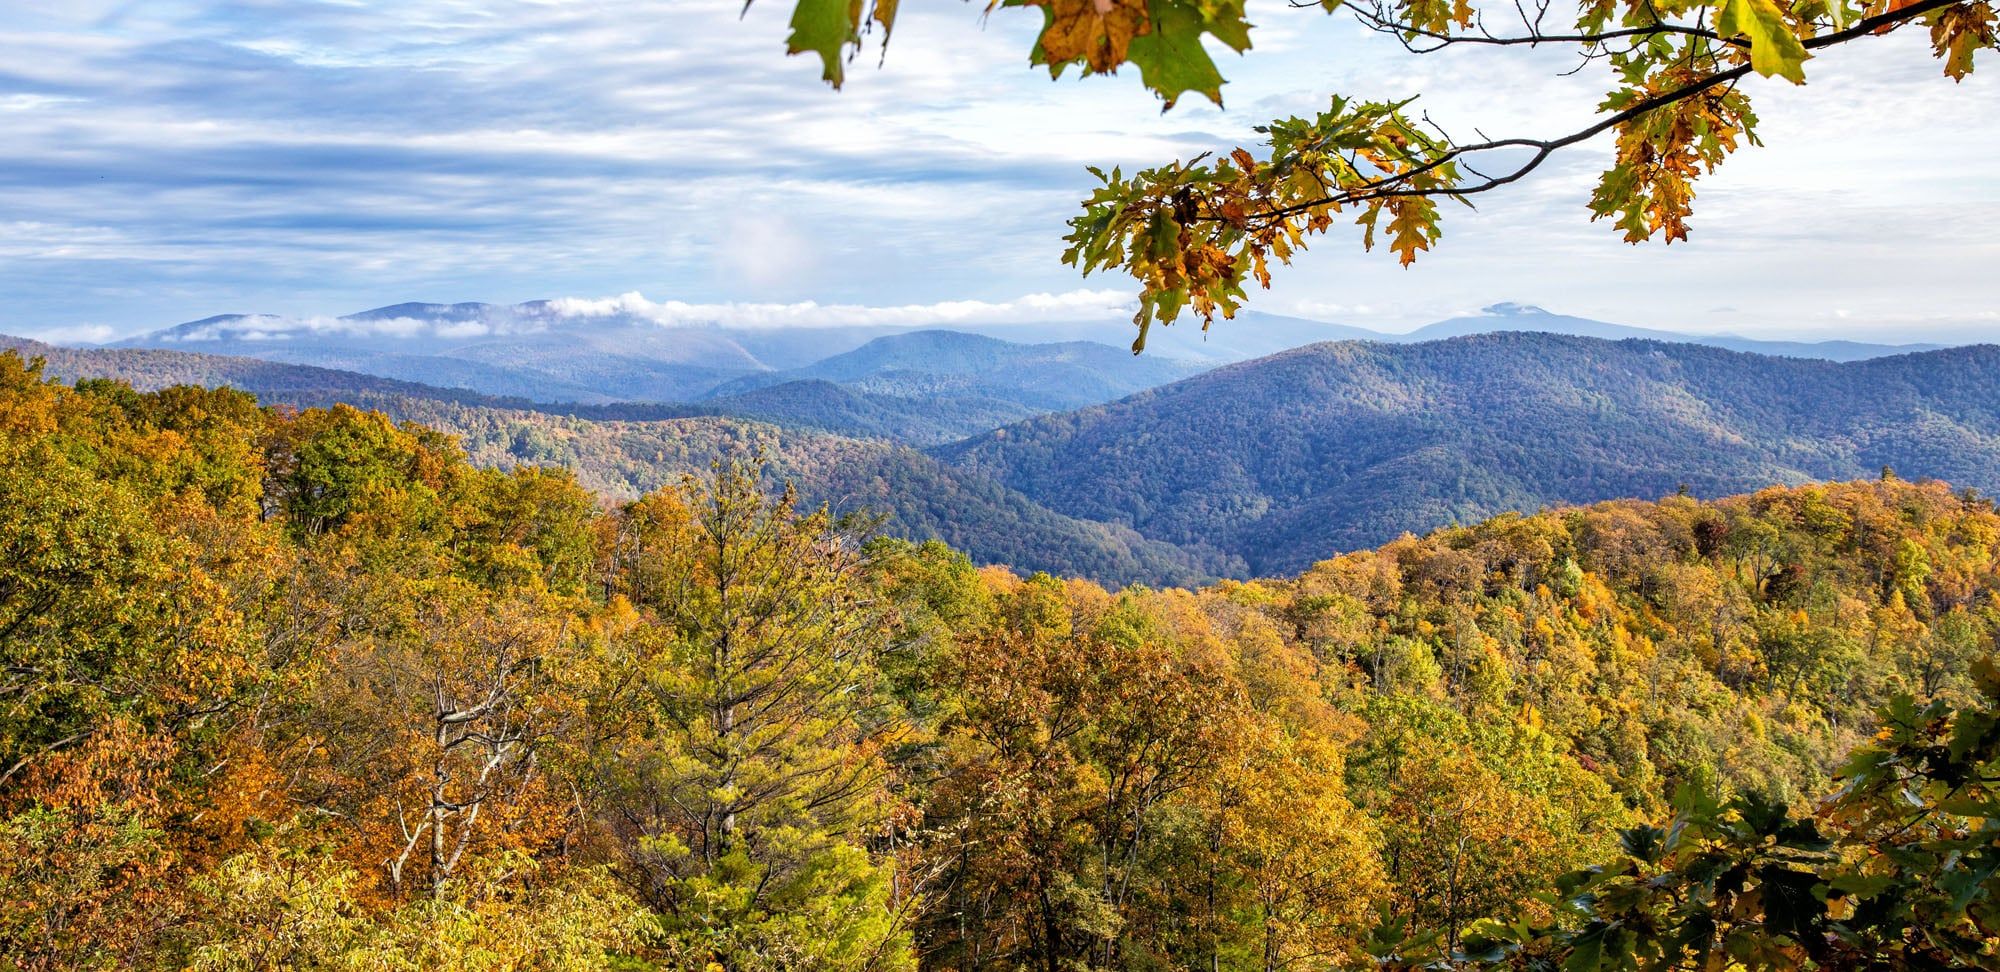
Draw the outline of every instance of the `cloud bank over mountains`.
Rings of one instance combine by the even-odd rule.
[[[1036,293],[1005,301],[960,300],[885,306],[858,304],[821,304],[812,300],[788,303],[651,301],[636,291],[602,299],[562,298],[547,302],[551,311],[562,316],[583,318],[634,317],[669,326],[724,324],[734,327],[761,328],[849,326],[899,326],[1003,325],[1016,323],[1129,318],[1135,301],[1128,291],[1079,289],[1060,293]]]
[[[508,318],[496,315],[493,319],[456,321],[411,317],[356,318],[344,317],[289,317],[274,315],[231,315],[224,318],[196,323],[161,336],[162,343],[194,345],[227,340],[253,342],[273,342],[290,340],[296,337],[358,337],[459,339],[545,330],[545,326],[534,328],[526,318],[511,323]]]
[[[880,306],[802,301],[789,303],[654,301],[635,291],[604,298],[565,297],[514,304],[403,304],[347,315],[223,314],[167,328],[151,337],[156,344],[189,346],[227,342],[270,343],[299,340],[452,341],[530,335],[600,326],[672,329],[713,327],[746,330],[975,327],[994,328],[1068,322],[1125,322],[1135,312],[1131,295],[1111,290],[1077,290],[1060,293],[1036,293],[1005,301],[958,301]],[[60,343],[95,343],[104,339],[98,331],[49,338]]]

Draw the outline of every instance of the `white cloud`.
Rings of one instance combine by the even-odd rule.
[[[615,321],[668,328],[693,327],[757,328],[997,326],[1017,324],[1125,321],[1133,312],[1132,296],[1121,291],[1081,289],[1058,293],[1035,293],[1000,301],[962,300],[890,305],[801,302],[703,302],[650,299],[637,291],[603,298],[566,297],[528,305],[489,305],[473,312],[418,316],[245,315],[185,326],[163,337],[165,341],[192,347],[226,341],[273,342],[308,337],[382,342],[382,347],[417,341],[458,341],[489,336],[526,335],[561,329],[570,324]],[[95,324],[38,331],[57,343],[100,342],[116,336],[108,326]]]
[[[459,339],[484,336],[493,333],[494,329],[490,323],[483,321],[465,321],[461,322],[447,322],[436,325],[433,330],[438,337],[448,339]]]
[[[731,283],[748,291],[796,290],[811,280],[818,266],[811,243],[802,232],[780,213],[765,212],[753,217],[740,217],[732,221],[715,245],[715,260],[717,267]]]
[[[1133,311],[1132,294],[1110,290],[1075,290],[1062,293],[1037,293],[999,302],[967,300],[897,305],[827,304],[810,301],[787,303],[759,303],[749,302],[695,303],[673,300],[655,302],[634,291],[610,298],[560,298],[550,302],[551,310],[561,317],[580,318],[634,317],[668,327],[709,325],[754,328],[878,326],[995,325],[1129,318]]]
[[[288,340],[298,335],[407,340],[423,337],[460,339],[496,333],[521,332],[538,329],[546,324],[525,320],[515,320],[504,314],[493,320],[457,321],[402,316],[365,318],[321,316],[250,315],[207,323],[162,336],[164,341],[185,344],[197,344],[229,340],[261,342]]]
[[[102,343],[114,339],[117,335],[117,329],[105,324],[84,323],[26,330],[21,336],[51,344],[64,345],[84,345]]]

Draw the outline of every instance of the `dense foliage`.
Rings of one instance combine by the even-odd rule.
[[[955,465],[990,476],[1062,514],[1130,526],[1146,537],[1244,560],[1255,574],[1298,571],[1326,552],[1376,545],[1400,535],[1516,510],[1624,496],[1660,497],[1686,488],[1698,496],[1719,496],[1781,483],[1876,476],[1885,465],[1912,479],[1933,478],[1990,491],[2000,488],[2000,347],[1978,346],[1844,363],[1760,356],[1689,345],[1633,341],[1608,342],[1543,334],[1492,334],[1414,345],[1327,343],[1225,368],[1109,405],[1038,419],[935,452]]]
[[[1571,969],[1621,968],[1632,955],[1692,967],[1713,947],[1753,967],[1842,967],[1859,949],[1898,969],[1994,964],[1996,681],[1989,662],[2000,617],[2000,517],[1990,503],[1899,480],[1770,490],[1725,501],[1624,502],[1482,523],[1332,559],[1290,579],[1160,591],[979,569],[944,545],[864,539],[737,465],[608,508],[561,471],[477,469],[448,436],[352,408],[266,411],[240,391],[51,383],[16,356],[0,355],[0,959],[18,969],[1302,969],[1561,960]]]

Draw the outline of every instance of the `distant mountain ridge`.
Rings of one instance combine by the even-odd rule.
[[[1710,345],[1763,354],[1853,360],[1932,348],[1928,345],[1896,346],[1843,341],[1787,342],[1645,329],[1557,314],[1527,304],[1504,303],[1402,334],[1250,311],[1203,329],[1191,322],[1154,330],[1147,354],[1136,359],[1125,352],[1134,332],[1126,319],[939,326],[739,326],[725,320],[667,325],[644,315],[563,301],[540,300],[514,304],[404,302],[328,319],[228,313],[180,324],[113,345],[196,351],[317,366],[550,403],[689,402],[733,396],[796,380],[826,380],[863,394],[964,399],[947,407],[953,414],[982,414],[980,401],[1008,402],[1037,411],[1059,410],[1108,401],[1218,366],[1336,339],[1411,343],[1476,333],[1533,331],[1612,339],[1639,338]],[[926,423],[926,435],[976,432],[962,425]],[[795,388],[791,403],[802,406],[810,391]]]
[[[633,314],[566,314],[552,301],[512,304],[398,304],[331,319],[288,319],[257,315],[219,315],[116,343],[115,347],[169,349],[286,362],[464,389],[541,403],[661,402],[772,412],[776,417],[834,431],[926,444],[948,441],[1030,415],[1107,401],[1209,368],[1220,360],[1133,356],[1121,349],[1085,341],[1028,344],[958,331],[902,328],[732,328],[721,326],[663,326]],[[782,393],[766,390],[796,382]]]
[[[690,405],[668,407],[688,412],[743,416],[790,426],[919,445],[941,444],[1040,414],[1050,409],[983,393],[979,388],[942,389],[933,394],[886,393],[820,379],[798,379],[708,398]],[[604,411],[619,411],[619,406],[601,406]]]
[[[552,301],[534,301],[517,305],[404,303],[333,318],[298,318],[234,314],[205,318],[113,344],[117,347],[143,347],[249,357],[357,372],[546,402],[687,401],[728,378],[770,368],[728,335],[709,328],[668,329],[629,315],[582,318],[560,312]]]
[[[1908,476],[1937,478],[1986,490],[2000,489],[2000,347],[1976,346],[1843,363],[1757,355],[1691,344],[1503,332],[1416,344],[1348,342],[1317,345],[1220,369],[1113,403],[1030,420],[932,451],[948,462],[999,480],[1060,513],[1132,527],[1143,535],[1225,558],[1242,558],[1258,575],[1294,571],[1336,551],[1374,546],[1400,534],[1555,504],[1665,495],[1684,485],[1701,495],[1735,494],[1775,483],[1855,478],[1892,466]]]
[[[1035,411],[1061,410],[1108,401],[1185,377],[1206,368],[1180,359],[1136,356],[1122,350],[1088,341],[1022,344],[978,334],[946,330],[921,330],[873,339],[863,346],[801,368],[748,375],[722,384],[704,398],[719,398],[795,381],[831,382],[872,393],[907,396],[967,395],[1012,402]]]
[[[1847,361],[1941,349],[1945,345],[1921,344],[1892,345],[1842,340],[1809,342],[1745,338],[1740,336],[1693,334],[1616,324],[1552,313],[1536,306],[1509,302],[1486,306],[1480,314],[1439,321],[1392,338],[1399,343],[1415,343],[1481,334],[1525,331],[1614,340],[1637,339],[1674,343],[1692,343],[1763,355]]]

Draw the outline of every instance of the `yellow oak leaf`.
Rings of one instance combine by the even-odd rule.
[[[1145,0],[1042,0],[1034,5],[1045,7],[1048,19],[1040,41],[1044,58],[1052,65],[1082,60],[1092,72],[1107,72],[1126,62],[1128,49],[1133,38],[1150,34],[1151,25]]]

